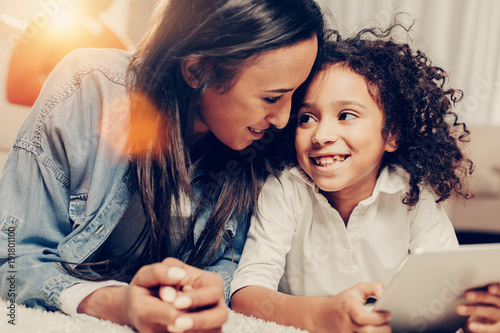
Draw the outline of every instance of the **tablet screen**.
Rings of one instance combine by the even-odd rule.
[[[375,304],[372,309],[390,311],[392,316],[391,325],[394,332],[454,332],[462,326],[467,319],[456,314],[456,305],[466,303],[464,295],[466,290],[485,286],[500,281],[500,244],[481,244],[479,245],[463,245],[456,249],[430,252],[416,252],[409,255],[389,284],[384,294]]]

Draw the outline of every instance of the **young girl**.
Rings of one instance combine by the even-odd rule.
[[[321,72],[310,83],[298,111],[295,138],[296,157],[299,166],[284,172],[279,179],[273,177],[265,184],[259,199],[258,214],[253,218],[242,258],[231,285],[233,310],[316,332],[331,331],[333,326],[339,331],[389,331],[390,314],[365,311],[363,304],[369,296],[380,296],[383,289],[408,254],[418,248],[432,249],[457,247],[458,243],[452,225],[440,203],[452,194],[469,197],[465,187],[464,177],[472,172],[472,162],[463,155],[459,146],[470,133],[451,110],[461,96],[461,91],[444,88],[446,73],[441,69],[433,66],[423,53],[411,50],[409,46],[380,38],[375,41],[364,38],[378,34],[364,30],[354,38],[332,42],[327,47]],[[459,313],[465,315],[476,314],[486,320],[484,325],[476,316],[470,322],[470,329],[485,327],[498,330],[500,311],[500,294],[496,286],[490,286],[490,294],[477,292],[475,302],[485,302],[484,306],[461,308]]]
[[[50,75],[14,142],[0,180],[0,297],[24,305],[73,314],[82,313],[130,326],[140,332],[191,331],[219,331],[228,314],[225,296],[229,297],[229,282],[243,248],[250,212],[267,173],[281,167],[264,151],[250,160],[240,151],[261,140],[274,128],[283,128],[288,122],[293,92],[309,77],[323,40],[324,21],[319,5],[313,0],[170,0],[157,2],[158,10],[151,27],[134,54],[114,49],[83,49],[72,53],[62,61]],[[160,297],[159,288],[166,285],[177,289],[188,286],[175,302],[177,294]],[[12,295],[7,278],[15,263],[16,291]],[[15,254],[7,250],[14,232],[15,236]]]

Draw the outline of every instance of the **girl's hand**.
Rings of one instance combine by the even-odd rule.
[[[475,304],[467,305],[463,304],[457,306],[457,314],[464,316],[470,316],[464,328],[466,332],[475,333],[489,333],[500,332],[500,283],[489,285],[487,291],[480,291],[472,290],[466,292],[466,300]]]
[[[173,258],[168,258],[161,262],[144,266],[136,274],[130,284],[126,287],[110,287],[100,289],[90,295],[80,304],[79,311],[104,319],[107,319],[120,324],[125,324],[133,327],[141,333],[172,332],[221,332],[222,326],[228,318],[228,310],[225,304],[222,280],[217,274],[195,268]],[[182,292],[178,292],[165,301],[160,298],[159,291],[162,286],[171,286],[177,291],[186,286]]]
[[[319,319],[326,330],[319,329],[318,332],[325,331],[331,331],[332,327],[336,328],[338,332],[391,332],[391,328],[388,323],[390,319],[390,314],[386,312],[372,312],[367,310],[364,306],[365,300],[371,296],[380,297],[385,289],[381,283],[370,283],[368,284],[359,284],[327,299],[327,305],[322,312],[323,314]]]

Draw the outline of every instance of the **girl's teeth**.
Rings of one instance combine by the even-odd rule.
[[[251,128],[250,129],[250,130],[258,134],[262,133],[263,130],[258,130]]]
[[[334,164],[335,163],[339,163],[343,162],[346,158],[345,156],[330,156],[326,157],[316,157],[314,158],[317,164],[323,166],[329,166]]]

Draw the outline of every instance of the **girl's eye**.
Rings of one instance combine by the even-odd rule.
[[[314,121],[314,118],[307,114],[303,114],[299,116],[299,124],[310,123]]]
[[[269,104],[273,104],[279,101],[282,97],[283,96],[279,96],[275,97],[267,97],[263,99]]]
[[[352,120],[357,118],[357,115],[354,114],[350,112],[342,112],[339,116],[339,120]]]

